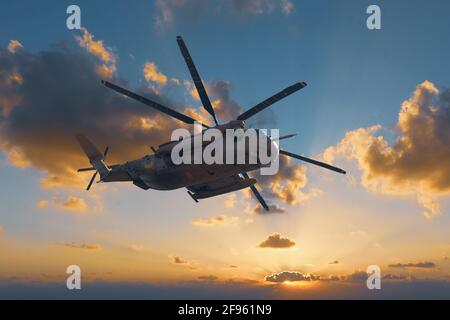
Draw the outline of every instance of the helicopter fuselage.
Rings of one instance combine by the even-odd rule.
[[[102,179],[105,182],[116,181],[119,172],[125,172],[136,185],[144,189],[170,190],[197,185],[259,169],[268,165],[262,163],[257,155],[255,161],[250,161],[250,155],[253,151],[250,143],[239,144],[246,138],[245,134],[247,131],[242,121],[232,121],[223,125],[210,128],[203,130],[201,134],[205,134],[209,129],[218,129],[222,131],[229,129],[243,129],[243,135],[235,138],[231,145],[231,149],[225,140],[223,143],[223,162],[210,164],[204,163],[193,164],[194,160],[189,163],[174,164],[172,157],[172,152],[177,144],[183,143],[179,141],[171,141],[160,145],[154,154],[147,155],[139,159],[130,161],[115,167],[111,169],[111,174]],[[257,139],[263,139],[263,143],[267,143],[268,150],[277,150],[278,146],[272,139],[263,133],[259,134]],[[237,161],[237,152],[245,152],[244,163]],[[227,162],[227,153],[233,152],[233,159],[232,163]],[[203,142],[200,146],[202,154],[210,142]],[[196,134],[190,136],[190,141],[194,141]],[[192,158],[195,153],[194,146],[192,148]]]

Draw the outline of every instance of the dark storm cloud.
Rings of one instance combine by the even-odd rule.
[[[243,111],[245,109],[230,97],[231,88],[230,81],[219,80],[210,82],[209,81],[208,88],[208,93],[214,98],[220,100],[219,104],[214,106],[215,107],[218,118],[225,121],[235,120]]]
[[[89,137],[101,148],[110,145],[109,163],[135,158],[148,153],[149,146],[157,145],[170,137],[170,129],[179,125],[165,115],[158,114],[148,107],[126,98],[101,85],[95,58],[78,48],[67,48],[31,53],[21,50],[14,54],[0,47],[0,107],[1,116],[0,125],[1,148],[12,163],[23,167],[32,166],[46,173],[44,185],[77,185],[84,180],[75,174],[75,169],[88,164],[73,136],[80,131]],[[180,108],[179,104],[169,99],[139,87],[137,91],[154,100],[174,108]],[[129,87],[126,81],[115,77],[114,82]]]
[[[76,168],[88,166],[88,162],[74,138],[75,134],[81,132],[88,136],[100,149],[110,146],[107,163],[116,163],[140,157],[150,152],[148,147],[157,145],[168,140],[172,129],[179,127],[180,123],[144,105],[123,96],[101,85],[98,71],[99,61],[97,56],[90,54],[81,48],[65,45],[55,49],[34,53],[22,49],[13,53],[4,48],[0,48],[0,147],[10,162],[17,167],[34,167],[44,174],[42,185],[47,187],[76,186],[84,186],[90,174],[77,174]],[[280,172],[274,176],[262,176],[256,177],[263,186],[263,193],[289,204],[294,204],[309,196],[301,190],[307,182],[305,168],[282,156],[280,163]],[[226,81],[212,81],[206,85],[217,113],[222,121],[234,119],[245,109],[232,99],[230,83]],[[131,88],[125,79],[115,77],[112,82],[136,91],[149,98],[189,114],[189,109],[183,109],[179,101],[174,101],[145,87]],[[281,212],[280,207],[272,206],[274,212]],[[201,109],[193,114],[206,113]]]

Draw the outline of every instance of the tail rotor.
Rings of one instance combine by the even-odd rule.
[[[76,137],[81,147],[85,153],[91,163],[92,167],[88,168],[84,168],[78,169],[78,172],[89,171],[95,171],[88,184],[86,190],[89,191],[98,174],[100,174],[101,180],[105,177],[110,173],[110,169],[106,166],[104,162],[109,150],[109,146],[107,146],[102,154],[91,141],[81,134],[78,134]]]

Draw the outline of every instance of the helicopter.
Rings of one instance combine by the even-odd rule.
[[[78,172],[95,171],[86,188],[90,189],[97,176],[100,175],[99,183],[114,182],[131,182],[140,189],[171,190],[186,188],[189,195],[195,202],[227,193],[249,188],[264,209],[270,211],[269,206],[255,185],[257,180],[249,176],[248,172],[264,168],[268,165],[261,162],[257,156],[257,161],[240,163],[186,163],[176,164],[173,160],[173,151],[184,142],[177,140],[173,140],[159,145],[158,149],[151,147],[153,153],[138,159],[119,164],[107,165],[105,161],[109,150],[108,146],[102,153],[84,134],[77,134],[76,137],[82,149],[89,160],[91,167],[78,169]],[[246,120],[267,108],[278,101],[307,86],[306,82],[299,82],[284,89],[242,113],[237,118],[226,123],[220,124],[197,69],[185,43],[181,36],[176,37],[177,42],[189,71],[203,107],[211,116],[214,122],[213,127],[201,123],[201,135],[206,134],[213,130],[221,132],[230,131],[239,131],[244,134],[253,129],[246,126]],[[171,117],[189,125],[195,125],[199,123],[194,118],[107,81],[101,80],[103,85],[125,96],[138,101]],[[259,134],[258,145],[262,144],[275,151],[276,156],[280,155],[297,159],[342,174],[347,174],[344,170],[329,164],[283,150],[278,147],[277,141],[293,137],[293,134],[279,137],[272,137],[256,129]],[[251,146],[247,143],[240,149],[248,160]],[[209,146],[209,141],[202,141],[199,147],[203,150]],[[245,139],[241,137],[233,140],[231,145],[236,144]],[[195,140],[196,134],[192,134],[188,143]],[[224,159],[229,150],[224,147],[223,152]]]

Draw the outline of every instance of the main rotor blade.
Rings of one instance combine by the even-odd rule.
[[[200,98],[204,108],[210,113],[213,118],[216,125],[218,124],[215,113],[205,89],[199,74],[197,70],[190,54],[186,46],[182,37],[177,35],[177,42],[179,46],[181,52],[187,65],[195,86]]]
[[[89,191],[97,175],[98,171],[96,171],[92,177],[86,189],[88,191]]]
[[[296,133],[294,134],[290,134],[278,137],[279,138],[271,137],[272,142],[273,141],[278,141],[291,138],[296,136],[298,134]]]
[[[139,95],[121,87],[104,80],[101,80],[102,84],[109,88],[110,88],[120,93],[147,105],[176,119],[188,124],[193,124],[197,121],[190,117],[176,111],[158,103],[146,98]],[[209,127],[203,124],[201,124],[207,128]]]
[[[279,150],[280,154],[281,154],[298,159],[315,165],[334,171],[342,174],[346,174],[346,171],[328,164],[312,159],[295,154],[283,150]]]
[[[254,185],[251,185],[250,188],[255,196],[262,206],[266,211],[269,211],[269,208],[264,199],[261,195],[257,189]],[[250,179],[250,178],[246,172],[243,172],[242,175],[245,179]]]
[[[271,105],[293,93],[303,88],[307,85],[305,82],[300,82],[288,87],[267,99],[260,103],[238,116],[237,120],[245,120],[251,117],[257,113],[265,109]]]

